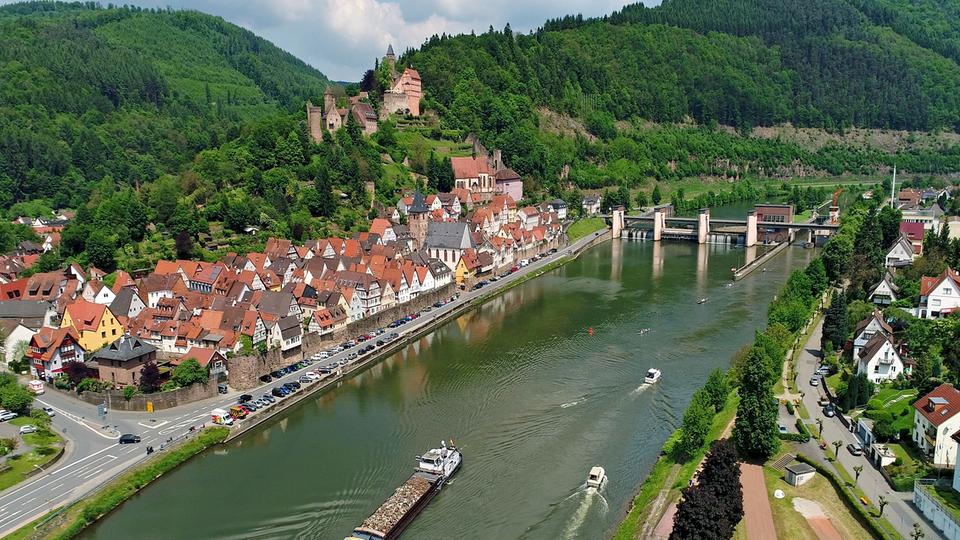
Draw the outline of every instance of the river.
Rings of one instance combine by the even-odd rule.
[[[410,475],[415,455],[452,437],[464,452],[464,467],[403,535],[411,539],[513,539],[602,538],[611,534],[670,432],[676,428],[691,395],[713,368],[729,366],[730,357],[764,325],[767,305],[791,270],[807,264],[814,252],[793,247],[767,264],[768,272],[757,272],[730,286],[730,268],[743,264],[743,248],[664,242],[660,245],[616,240],[591,249],[571,263],[519,286],[450,322],[329,393],[307,402],[268,428],[250,433],[218,450],[207,452],[160,479],[82,536],[87,539],[302,538],[342,539]],[[592,465],[605,466],[609,479],[600,494],[585,491],[584,480]],[[648,367],[662,368],[663,380],[653,387],[641,385]]]

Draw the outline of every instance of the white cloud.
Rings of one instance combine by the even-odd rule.
[[[407,48],[417,47],[433,34],[454,34],[472,31],[483,32],[490,26],[501,29],[509,22],[516,33],[538,28],[546,19],[579,13],[589,16],[603,15],[632,2],[625,0],[293,0],[126,0],[131,3],[147,7],[168,7],[197,10],[221,16],[258,34],[302,59],[335,80],[358,80],[366,69],[371,68],[375,58],[382,56],[388,44],[392,43],[398,54]],[[0,0],[1,5],[11,0]]]

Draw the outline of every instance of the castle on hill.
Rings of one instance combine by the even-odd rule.
[[[351,115],[361,127],[364,134],[369,135],[377,132],[379,120],[384,120],[392,114],[401,114],[415,116],[420,116],[420,102],[422,98],[422,88],[420,74],[414,69],[406,67],[399,73],[396,66],[396,57],[391,44],[389,44],[384,60],[389,66],[391,74],[391,86],[383,92],[378,115],[369,101],[368,92],[363,92],[349,98],[348,107],[338,109],[335,95],[332,88],[326,88],[323,106],[316,106],[308,101],[306,105],[307,120],[311,137],[317,143],[323,142],[323,131],[334,132],[346,125]]]

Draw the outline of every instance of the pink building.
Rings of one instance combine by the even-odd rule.
[[[495,176],[496,180],[495,192],[510,195],[516,201],[522,200],[523,196],[523,183],[518,173],[508,168],[498,171]]]

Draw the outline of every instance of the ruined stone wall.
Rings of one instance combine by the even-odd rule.
[[[148,410],[147,403],[151,402],[154,411],[166,409],[217,396],[217,381],[212,377],[206,384],[195,384],[191,386],[170,391],[144,395],[137,395],[127,400],[124,396],[122,391],[112,390],[104,393],[87,391],[77,395],[73,392],[69,393],[85,402],[96,405],[108,403],[111,410],[143,412]],[[52,384],[46,388],[53,388]]]
[[[388,115],[393,113],[406,114],[409,110],[409,102],[406,94],[387,91],[383,95],[383,104],[381,107],[381,119],[385,119]]]

